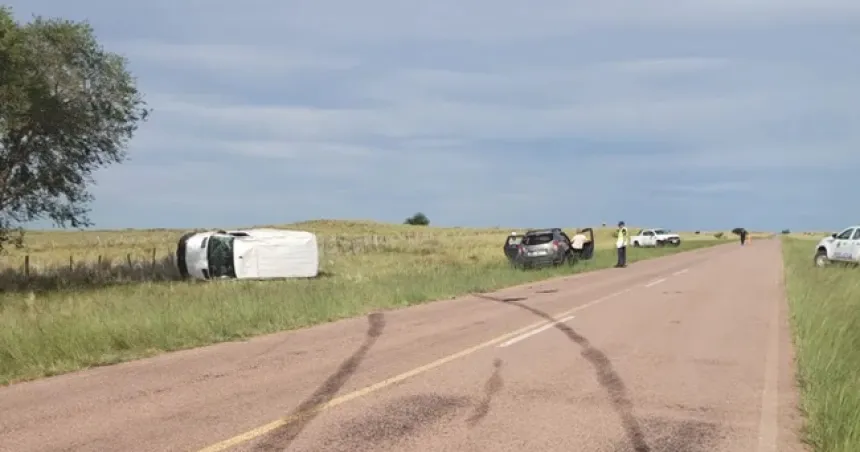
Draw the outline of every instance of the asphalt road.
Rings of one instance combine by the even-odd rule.
[[[790,452],[803,450],[797,438],[799,420],[778,240],[759,240],[744,248],[735,243],[632,264],[627,269],[612,269],[352,319],[302,330],[192,350],[0,388],[0,451],[276,451],[541,451]]]

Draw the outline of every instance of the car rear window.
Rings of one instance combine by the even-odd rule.
[[[539,245],[548,243],[553,240],[553,234],[549,233],[543,234],[528,235],[524,237],[523,244],[528,246],[529,245]]]

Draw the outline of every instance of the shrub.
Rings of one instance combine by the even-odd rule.
[[[413,225],[423,226],[427,226],[431,223],[429,219],[424,213],[419,212],[408,218],[404,222],[404,224]]]
[[[724,233],[720,231],[720,232],[715,233],[714,236],[715,238],[720,239],[724,237]]]

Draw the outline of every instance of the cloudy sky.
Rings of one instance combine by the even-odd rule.
[[[438,225],[571,226],[616,221],[682,230],[743,226],[760,229],[835,229],[858,221],[854,191],[860,168],[860,7],[858,0],[553,0],[527,2],[508,0],[243,0],[154,0],[130,2],[101,0],[11,0],[15,15],[26,20],[34,14],[90,21],[107,49],[126,55],[154,112],[133,141],[130,162],[98,172],[92,218],[100,228],[225,226],[284,223],[320,217],[398,221],[420,210]]]

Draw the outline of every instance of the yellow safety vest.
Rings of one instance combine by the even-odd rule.
[[[616,246],[623,246],[626,244],[628,232],[626,227],[622,227],[617,230],[617,237]]]

